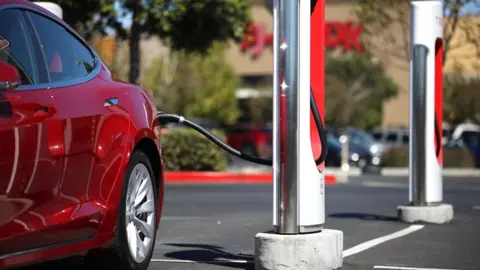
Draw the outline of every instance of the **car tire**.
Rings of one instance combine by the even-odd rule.
[[[90,251],[85,258],[85,263],[88,269],[96,270],[105,269],[128,270],[146,270],[149,266],[155,245],[155,239],[158,226],[156,217],[158,209],[157,203],[158,197],[158,191],[154,182],[154,175],[152,167],[146,154],[142,151],[136,150],[132,155],[127,171],[122,190],[122,195],[120,203],[114,240],[112,246],[102,249],[98,249]],[[134,256],[132,249],[138,239],[143,243],[137,246],[137,252]],[[129,242],[129,236],[133,239]],[[146,225],[150,225],[148,230]],[[135,241],[132,236],[136,237]],[[144,194],[144,198],[140,198]],[[143,252],[141,247],[144,247]],[[142,234],[144,237],[142,241]]]

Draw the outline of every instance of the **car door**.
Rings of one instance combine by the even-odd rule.
[[[466,147],[472,154],[474,158],[475,162],[475,167],[480,167],[480,132],[472,131],[465,131],[461,136],[461,138],[464,143]]]
[[[41,87],[41,83],[46,79],[46,72],[42,65],[43,61],[37,44],[31,38],[31,29],[22,11],[17,9],[0,9],[0,62],[8,63],[17,69],[21,78],[21,83],[19,87],[0,90],[0,255],[23,251],[43,245],[45,239],[38,237],[42,230],[48,228],[48,218],[44,210],[54,199],[53,191],[58,183],[61,161],[51,154],[48,136],[51,131],[52,120],[56,112],[56,107],[48,89]]]
[[[103,66],[94,53],[84,42],[60,22],[36,13],[27,11],[27,13],[34,26],[43,50],[51,83],[50,90],[58,110],[55,119],[61,123],[59,129],[63,131],[60,138],[55,139],[62,143],[60,154],[63,158],[64,167],[61,177],[57,201],[58,209],[68,209],[62,218],[64,223],[68,221],[68,236],[74,239],[79,239],[92,236],[98,231],[104,212],[105,205],[109,195],[110,189],[118,174],[126,147],[129,123],[129,102],[125,87],[102,77]]]

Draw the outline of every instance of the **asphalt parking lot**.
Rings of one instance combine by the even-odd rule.
[[[453,222],[446,225],[410,225],[399,222],[396,218],[396,206],[407,203],[408,197],[407,177],[367,176],[349,178],[349,183],[328,186],[326,192],[327,228],[342,230],[344,234],[344,269],[417,269],[434,270],[469,269],[480,270],[480,178],[445,178],[444,191],[444,201],[454,205],[455,215]],[[256,233],[270,230],[272,221],[272,194],[271,185],[255,184],[229,185],[167,185],[164,212],[157,238],[156,247],[150,269],[177,269],[181,270],[200,269],[253,269],[254,237]],[[81,261],[70,262],[68,269],[82,269]],[[66,263],[61,264],[48,265],[47,269],[65,269]]]

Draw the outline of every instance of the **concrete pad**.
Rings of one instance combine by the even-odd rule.
[[[348,183],[349,177],[349,176],[348,172],[339,172],[334,175],[336,175],[336,179],[338,183]]]
[[[409,223],[419,222],[423,222],[437,224],[444,224],[448,223],[453,219],[454,213],[453,206],[450,204],[441,204],[434,206],[399,206],[397,209],[399,217],[403,221]]]
[[[329,270],[341,268],[343,263],[343,231],[323,229],[323,231],[315,233],[306,234],[288,235],[276,234],[272,232],[266,233],[258,233],[255,237],[255,270],[285,270],[289,269],[296,270]]]

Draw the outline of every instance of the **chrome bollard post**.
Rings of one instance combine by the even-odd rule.
[[[413,78],[412,83],[412,109],[414,117],[411,118],[411,134],[412,136],[410,142],[412,174],[412,178],[413,196],[412,205],[417,206],[421,206],[426,205],[425,195],[426,167],[425,149],[426,141],[426,108],[426,85],[428,48],[423,45],[416,45],[413,49],[413,61],[412,74]]]
[[[299,1],[283,0],[279,0],[275,15],[278,16],[276,22],[275,43],[278,47],[276,52],[278,55],[275,72],[277,77],[275,81],[279,83],[279,95],[283,102],[283,106],[279,106],[278,126],[280,127],[279,165],[280,165],[279,181],[277,189],[277,205],[278,225],[276,229],[278,233],[289,234],[294,234],[299,233],[297,203],[298,174],[297,169],[299,165],[297,152],[298,146],[297,134],[299,126],[297,120],[299,116],[298,106],[299,82],[299,51],[298,47],[299,43]]]

